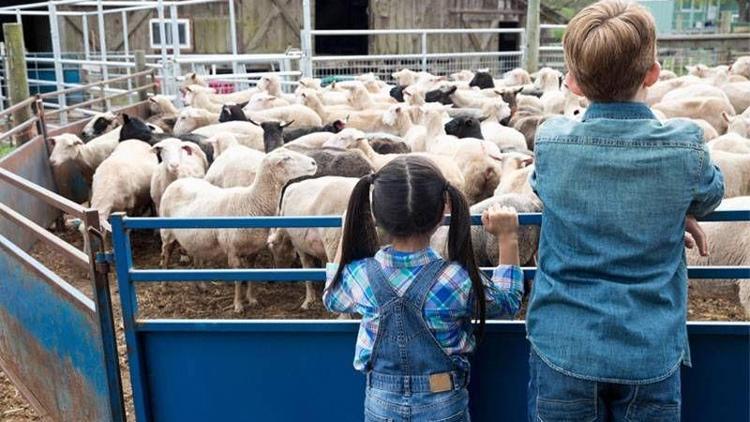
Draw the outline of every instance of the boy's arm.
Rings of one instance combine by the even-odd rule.
[[[699,217],[705,216],[714,210],[720,204],[724,194],[724,183],[723,176],[720,169],[711,161],[709,152],[707,147],[703,144],[703,157],[697,184],[694,191],[693,200],[688,209],[687,214]]]

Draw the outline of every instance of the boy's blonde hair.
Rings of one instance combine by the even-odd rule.
[[[622,0],[602,0],[583,9],[570,21],[563,38],[563,44],[566,64],[585,96],[592,101],[627,101],[633,98],[642,84],[647,73],[656,60],[656,36],[654,19],[648,11],[634,2]]]

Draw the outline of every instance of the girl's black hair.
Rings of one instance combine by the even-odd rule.
[[[373,256],[380,247],[375,223],[390,235],[397,237],[430,234],[443,221],[446,196],[450,204],[451,216],[448,237],[448,260],[456,262],[466,270],[471,280],[474,297],[474,316],[479,322],[478,337],[482,336],[485,323],[486,303],[483,276],[475,261],[471,239],[471,219],[468,204],[463,194],[448,182],[432,161],[425,157],[404,155],[391,161],[376,173],[362,177],[354,187],[348,204],[342,236],[341,262],[329,289],[340,281],[344,267],[351,262]],[[372,206],[370,199],[372,186]]]

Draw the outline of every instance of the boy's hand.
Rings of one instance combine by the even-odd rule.
[[[691,249],[697,245],[700,256],[708,256],[708,245],[706,236],[694,216],[687,216],[685,227],[686,232],[685,237],[685,246],[689,249]]]
[[[519,226],[517,213],[513,208],[501,206],[498,204],[494,204],[484,211],[482,215],[482,222],[486,231],[496,236],[500,236],[512,234],[516,235]]]

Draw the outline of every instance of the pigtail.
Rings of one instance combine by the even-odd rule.
[[[369,175],[361,178],[355,186],[351,194],[348,204],[342,236],[341,258],[337,272],[329,288],[333,288],[340,281],[345,266],[353,261],[374,256],[378,249],[379,244],[374,220],[371,212],[370,195],[370,188],[374,179],[375,175]]]
[[[467,271],[472,283],[472,288],[474,295],[474,318],[480,321],[476,337],[480,340],[484,333],[486,312],[486,303],[484,277],[476,263],[471,240],[471,218],[469,208],[465,198],[460,191],[448,183],[446,189],[450,202],[451,216],[448,237],[448,260],[457,262]]]

